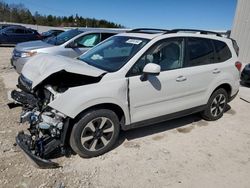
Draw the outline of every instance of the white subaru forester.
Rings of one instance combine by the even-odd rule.
[[[239,83],[241,64],[238,60],[238,48],[236,42],[232,39],[224,37],[217,33],[198,30],[168,30],[146,29],[136,29],[125,33],[119,34],[106,40],[76,59],[72,59],[60,56],[40,55],[34,56],[24,67],[18,83],[19,90],[12,91],[11,96],[17,102],[22,104],[23,110],[20,122],[29,121],[30,125],[29,134],[19,133],[16,139],[17,143],[30,158],[40,167],[44,168],[57,166],[57,164],[49,160],[53,152],[58,148],[63,154],[69,147],[82,157],[92,157],[100,155],[110,150],[115,144],[119,136],[120,129],[126,130],[132,128],[148,125],[194,113],[201,112],[202,117],[207,120],[216,120],[222,117],[227,104],[236,96],[239,89]]]

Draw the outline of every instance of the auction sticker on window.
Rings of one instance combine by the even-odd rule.
[[[127,43],[139,45],[142,41],[140,40],[134,39],[130,39],[125,42]]]

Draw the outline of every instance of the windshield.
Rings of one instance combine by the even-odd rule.
[[[81,33],[82,33],[84,32],[77,29],[73,29],[73,30],[66,31],[62,33],[55,37],[50,38],[44,41],[46,42],[53,45],[60,45],[66,42],[76,36]]]
[[[109,72],[114,72],[118,70],[130,60],[148,41],[147,39],[138,38],[121,36],[114,36],[109,39],[105,42],[93,48],[89,51],[78,58],[78,59],[83,61],[90,65]]]

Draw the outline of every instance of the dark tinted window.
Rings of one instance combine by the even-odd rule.
[[[214,63],[215,58],[214,55],[214,51],[213,46],[211,40],[207,39],[199,38],[188,38],[188,44],[187,42],[188,52],[188,66],[195,66],[209,64]]]
[[[15,30],[15,33],[18,34],[24,34],[25,32],[25,30],[23,29],[19,29],[19,28]]]
[[[15,32],[15,29],[12,28],[10,29],[5,30],[6,33],[11,34]]]
[[[217,61],[215,62],[223,62],[231,58],[232,56],[230,51],[226,43],[225,43],[221,41],[213,40],[217,56]]]
[[[33,31],[31,30],[26,30],[26,33],[29,34],[33,34]]]
[[[83,32],[83,31],[76,29],[71,29],[73,30],[69,30],[65,32],[61,33],[55,37],[51,38],[50,37],[47,41],[46,39],[46,42],[53,45],[60,45],[64,43]]]
[[[102,41],[105,40],[110,37],[116,34],[112,33],[102,33],[102,38],[101,39]]]

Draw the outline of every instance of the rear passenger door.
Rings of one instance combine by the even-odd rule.
[[[189,83],[189,88],[190,88],[188,93],[189,97],[188,96],[189,104],[186,105],[190,108],[206,104],[207,102],[207,92],[210,86],[216,78],[220,73],[219,69],[215,63],[217,58],[215,53],[214,46],[212,40],[206,38],[190,37],[186,37],[186,61],[185,70],[183,74]]]
[[[25,30],[24,28],[17,28],[16,27],[15,32],[16,43],[18,43],[22,42],[27,41]]]

